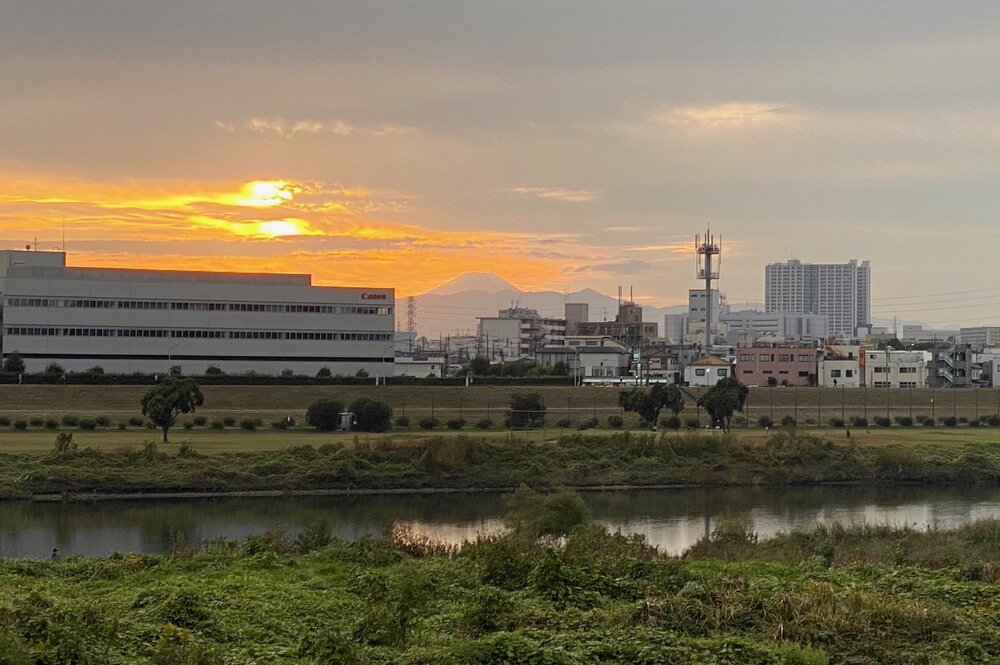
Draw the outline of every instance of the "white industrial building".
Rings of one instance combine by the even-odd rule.
[[[732,345],[741,342],[745,345],[752,345],[756,340],[783,341],[824,340],[829,337],[829,320],[826,315],[801,313],[773,312],[763,312],[751,310],[722,313],[720,321],[727,329],[727,339]]]
[[[28,372],[37,372],[54,362],[71,372],[99,366],[109,373],[162,373],[177,365],[186,374],[199,374],[214,366],[228,374],[249,373],[278,374],[287,369],[295,373],[313,375],[325,366],[332,374],[353,375],[363,369],[371,376],[392,376],[394,356],[394,289],[388,288],[313,287],[309,274],[263,274],[66,267],[64,252],[0,251],[0,354],[18,353],[24,360]]]
[[[877,388],[923,388],[927,383],[930,353],[923,351],[899,350],[869,350],[865,351],[864,369],[865,383],[868,387]]]

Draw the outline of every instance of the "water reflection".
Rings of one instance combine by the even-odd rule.
[[[240,539],[278,528],[291,535],[313,522],[325,519],[336,537],[351,539],[381,532],[395,521],[432,538],[455,543],[501,529],[503,508],[500,494],[435,494],[374,496],[231,498],[172,501],[106,501],[87,504],[14,502],[0,503],[0,557],[46,558],[54,547],[66,554],[105,556],[114,552],[158,553],[170,550],[176,544],[195,544],[218,538]],[[593,492],[583,494],[597,519],[611,529],[641,533],[665,552],[679,553],[710,532],[720,517],[744,515],[751,517],[760,536],[822,523],[839,522],[948,527],[984,517],[1000,517],[1000,492],[992,488],[945,488],[905,487],[881,488],[827,487],[798,489],[750,488]]]

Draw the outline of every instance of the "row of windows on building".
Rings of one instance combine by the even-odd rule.
[[[20,336],[45,336],[161,338],[200,339],[243,339],[266,340],[310,340],[333,341],[393,341],[393,333],[371,332],[272,331],[163,329],[109,328],[79,328],[25,327],[9,326],[5,328],[5,335]]]
[[[739,354],[738,360],[741,362],[774,362],[776,357],[778,362],[795,362],[795,354]],[[815,356],[806,354],[798,354],[798,362],[814,362]]]
[[[6,306],[14,307],[96,308],[101,309],[156,310],[207,311],[297,313],[387,315],[393,315],[393,307],[385,306],[294,304],[167,301],[94,299],[43,298],[10,296],[6,298]]]
[[[798,371],[797,375],[801,378],[808,378],[811,372],[805,371]],[[775,373],[771,370],[763,370],[760,374],[769,375]],[[741,372],[744,374],[752,374],[755,372],[751,369],[745,369]],[[785,370],[779,370],[778,373],[780,375],[785,375],[789,374],[789,371]]]
[[[914,366],[899,366],[898,369],[898,373],[903,374],[914,374],[918,372],[918,368]],[[877,366],[873,368],[873,373],[889,373],[890,368],[885,366]]]
[[[872,385],[874,389],[875,388],[891,388],[892,386],[891,382],[885,381],[874,381]],[[917,382],[911,382],[901,381],[897,384],[899,388],[917,388]]]

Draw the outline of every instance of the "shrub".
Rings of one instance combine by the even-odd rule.
[[[294,373],[292,369],[288,368],[281,370],[280,376],[285,377],[293,377]]]
[[[287,430],[289,426],[288,422],[284,419],[279,419],[281,420],[272,421],[270,425],[272,429],[279,430]]]
[[[851,418],[852,424],[857,427],[868,427],[868,420],[864,417],[855,416]]]
[[[257,428],[257,424],[255,420],[251,419],[242,419],[240,422],[240,428],[247,431],[253,431]]]
[[[223,417],[223,422],[226,427],[232,427],[236,426],[236,418],[231,416]]]
[[[79,422],[79,418],[74,415],[66,415],[61,419],[62,425],[69,427],[74,427],[78,426]]]
[[[222,430],[226,427],[223,422],[218,420],[213,420],[210,425],[210,428],[214,430]]]
[[[589,508],[577,493],[566,490],[543,494],[522,485],[512,494],[506,495],[502,498],[506,508],[505,521],[512,530],[535,538],[548,535],[565,535],[575,526],[586,523],[589,519]]]
[[[794,417],[786,415],[781,419],[781,425],[785,427],[796,427],[796,421]]]
[[[968,422],[969,427],[979,427],[981,423],[978,419],[973,419]]]
[[[185,430],[189,430],[193,429],[194,425],[191,421],[185,421],[182,426]]]
[[[128,425],[134,427],[142,427],[144,424],[144,419],[140,417],[136,416],[128,417]]]
[[[928,417],[924,419],[922,424],[925,426],[930,427],[935,425],[935,421],[934,418],[932,418]]]
[[[559,428],[571,428],[572,424],[569,418],[564,418],[556,421],[555,426]]]
[[[102,366],[96,365],[86,370],[85,373],[93,375],[101,375],[105,374],[105,370]]]
[[[900,426],[907,427],[912,427],[914,423],[913,419],[908,416],[898,417],[897,421]]]
[[[317,372],[316,377],[321,378],[327,378],[331,377],[331,370],[327,367],[323,367]]]
[[[458,430],[462,429],[465,425],[466,421],[462,419],[451,419],[446,422],[446,428],[454,430]]]
[[[774,426],[774,422],[772,418],[768,416],[763,416],[758,419],[758,425],[763,428],[769,428]]]
[[[700,428],[700,420],[692,417],[685,420],[685,426],[689,429],[696,429]]]
[[[392,408],[386,403],[382,401],[368,398],[361,398],[354,401],[350,406],[349,411],[353,413],[355,429],[366,432],[385,432],[390,428],[392,417]]]
[[[31,427],[39,427],[43,426],[44,422],[42,418],[34,417],[28,420]]]
[[[676,415],[672,415],[667,417],[661,418],[659,425],[664,428],[674,430],[678,430],[681,424],[680,418]]]
[[[23,420],[18,420],[13,422],[13,427],[18,430],[26,430],[28,426],[27,421]]]
[[[210,365],[205,371],[205,376],[220,376],[225,374],[218,366]]]
[[[11,422],[11,418],[4,416],[0,416],[0,426],[6,427],[10,426]]]
[[[402,428],[406,428],[410,426],[410,418],[406,416],[401,416],[395,419],[395,426]]]
[[[841,418],[835,418],[837,417],[829,419],[829,426],[839,428],[844,427],[845,421]]]
[[[996,427],[1000,425],[1000,417],[995,415],[991,415],[987,417],[986,423],[990,426]]]
[[[207,419],[204,415],[199,415],[194,417],[192,422],[195,426],[202,427],[206,426]]]
[[[881,427],[890,427],[892,423],[888,417],[881,416],[874,419],[876,426]]]
[[[65,371],[63,367],[57,363],[53,362],[46,366],[44,373],[51,375],[61,375],[65,373]]]
[[[111,422],[109,417],[105,416],[99,416],[95,418],[96,424],[101,427],[108,427]]]
[[[125,431],[127,428],[127,423],[125,422],[119,422],[117,425],[118,430]],[[55,429],[55,427],[54,427],[50,429]]]
[[[308,408],[306,414],[306,423],[310,426],[322,431],[333,431],[339,426],[342,412],[344,411],[344,407],[342,403],[338,401],[330,399],[321,399],[313,402]]]
[[[591,417],[578,424],[577,427],[578,430],[584,430],[594,428],[598,426],[600,421],[595,417]]]
[[[97,425],[96,421],[88,419],[84,419],[79,422],[79,428],[83,430],[91,431],[96,429]]]
[[[963,416],[958,418],[958,422],[962,424],[964,424],[968,423],[969,419],[967,417]]]
[[[547,406],[539,393],[513,393],[510,399],[510,409],[508,413],[508,423],[511,428],[526,428],[541,425],[544,421]]]
[[[491,419],[487,418],[479,419],[475,424],[476,429],[486,430],[491,428],[493,424]]]
[[[420,428],[426,430],[432,430],[438,426],[438,420],[434,418],[423,418],[418,423]]]
[[[621,416],[617,415],[608,416],[607,421],[609,427],[615,429],[621,428],[623,425],[623,420]]]
[[[953,416],[949,416],[942,418],[942,424],[948,427],[956,427],[959,423],[958,419]]]
[[[54,430],[58,429],[59,425],[58,421],[54,419],[47,419],[44,423],[44,427],[49,430]]]

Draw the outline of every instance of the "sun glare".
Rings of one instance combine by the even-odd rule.
[[[247,182],[242,188],[236,202],[239,205],[254,207],[273,207],[292,200],[294,195],[291,185],[286,181],[268,181],[260,180]]]
[[[265,221],[257,223],[257,234],[262,236],[273,237],[304,235],[312,235],[311,230],[304,228],[297,222],[285,220],[276,220],[272,221]]]

